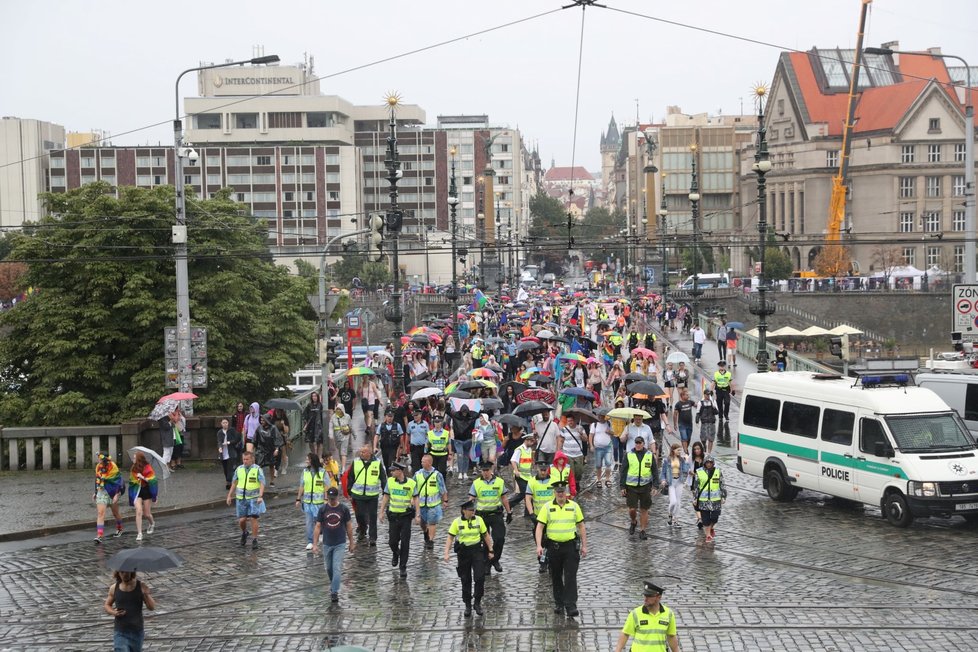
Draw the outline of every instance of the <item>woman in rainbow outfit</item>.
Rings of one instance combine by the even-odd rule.
[[[156,502],[158,494],[158,482],[154,470],[147,460],[143,452],[137,451],[130,472],[128,493],[129,499],[129,504],[135,507],[136,515],[137,541],[143,541],[142,522],[143,515],[147,517],[149,525],[145,533],[152,534],[155,528],[155,521],[151,512],[152,503]]]
[[[97,535],[94,540],[97,545],[103,542],[106,507],[110,506],[115,520],[116,528],[115,537],[121,536],[123,532],[122,519],[119,506],[119,498],[123,491],[125,485],[120,470],[113,460],[106,453],[98,453],[98,463],[95,469],[96,483],[95,492],[92,497],[97,507]]]

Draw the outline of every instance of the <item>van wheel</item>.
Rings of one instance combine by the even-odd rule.
[[[893,491],[884,498],[883,508],[883,512],[889,523],[897,527],[905,528],[910,526],[914,519],[904,496],[898,492]]]
[[[797,496],[798,490],[789,484],[779,468],[773,467],[767,472],[766,477],[767,491],[771,499],[780,502],[788,502],[792,500]]]

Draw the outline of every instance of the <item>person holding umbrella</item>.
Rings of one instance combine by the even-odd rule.
[[[113,583],[109,586],[108,593],[103,605],[104,611],[114,618],[114,651],[140,652],[143,648],[144,634],[143,606],[155,611],[156,603],[147,584],[137,579],[135,571],[114,571],[113,576]]]
[[[129,479],[129,504],[135,508],[137,533],[136,541],[143,541],[142,522],[144,514],[149,522],[146,534],[152,534],[155,529],[155,520],[151,512],[152,503],[156,502],[158,494],[158,482],[153,468],[142,451],[137,451],[134,456]]]
[[[112,513],[115,518],[116,530],[114,537],[120,537],[123,532],[122,519],[118,502],[124,488],[124,483],[120,470],[113,460],[106,453],[99,453],[98,457],[99,461],[95,469],[96,481],[96,490],[92,497],[97,507],[97,535],[94,540],[97,544],[103,542],[106,506],[111,506]]]
[[[260,424],[255,433],[255,459],[258,466],[267,469],[270,480],[270,487],[274,487],[275,469],[280,451],[284,441],[278,429],[272,422],[271,417],[263,413],[260,417]]]

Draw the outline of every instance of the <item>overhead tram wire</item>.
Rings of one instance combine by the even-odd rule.
[[[576,149],[579,120],[579,110],[583,56],[584,35],[586,12],[587,6],[595,6],[607,8],[603,5],[596,4],[596,0],[576,0],[573,4],[565,5],[562,9],[580,6],[582,10],[576,85],[572,143],[571,176],[569,194],[569,204],[573,201],[574,189],[576,157]],[[568,252],[573,245],[573,239],[571,235],[572,224],[571,219],[570,206],[568,206],[567,223],[568,236],[567,241]]]

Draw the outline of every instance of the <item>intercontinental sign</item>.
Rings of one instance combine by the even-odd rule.
[[[292,85],[296,83],[294,78],[285,76],[254,76],[228,77],[219,75],[215,75],[213,83],[215,87],[220,88],[226,86],[249,86],[272,85]]]

